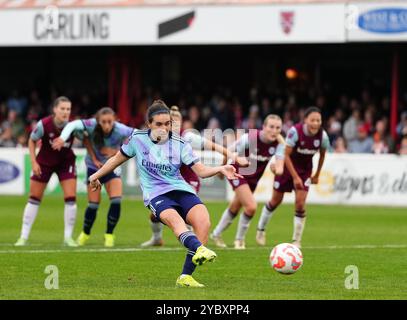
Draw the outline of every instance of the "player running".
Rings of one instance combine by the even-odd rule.
[[[147,118],[148,130],[141,130],[134,132],[129,140],[123,145],[118,153],[107,161],[97,172],[90,176],[89,181],[92,188],[96,189],[101,187],[99,179],[112,171],[130,158],[135,157],[145,204],[162,223],[166,224],[180,241],[188,250],[182,273],[175,282],[178,287],[204,287],[191,276],[196,266],[215,259],[217,254],[204,246],[207,241],[210,224],[209,214],[206,207],[197,196],[195,191],[182,177],[179,170],[182,164],[190,166],[195,173],[202,178],[210,177],[220,173],[231,179],[239,176],[232,165],[213,167],[208,167],[202,164],[193,152],[190,144],[171,131],[171,123],[170,110],[162,100],[155,100],[147,111]],[[187,230],[186,223],[191,224],[195,232]]]
[[[115,111],[108,107],[104,107],[98,111],[95,118],[83,120],[76,120],[67,124],[63,130],[59,138],[54,140],[53,148],[58,149],[71,137],[72,133],[78,133],[84,136],[85,145],[88,152],[85,161],[87,168],[87,176],[88,178],[100,168],[108,159],[116,154],[124,140],[130,136],[134,129],[116,121]],[[107,216],[107,226],[105,236],[105,247],[113,247],[115,238],[113,232],[119,220],[121,211],[122,184],[120,168],[99,179],[105,187],[110,199],[110,205]],[[92,191],[88,183],[88,205],[85,212],[84,217],[83,229],[76,242],[82,247],[89,240],[92,227],[96,219],[97,213],[101,199],[101,190]]]
[[[301,248],[301,241],[306,219],[305,208],[305,203],[310,185],[318,183],[320,173],[324,162],[326,151],[330,146],[328,135],[322,128],[322,122],[321,111],[316,107],[310,107],[305,112],[304,123],[299,123],[290,128],[287,134],[286,142],[285,161],[285,166],[283,175],[275,178],[274,187],[272,198],[263,208],[258,224],[257,241],[260,245],[265,245],[266,241],[265,229],[275,210],[279,206],[283,199],[285,192],[291,192],[294,188],[295,194],[295,206],[294,227],[292,240],[294,245]],[[314,175],[312,175],[313,167],[313,157],[319,150],[320,156],[317,169]]]
[[[265,118],[262,130],[251,130],[240,138],[233,147],[239,154],[243,152],[250,162],[249,168],[237,171],[243,175],[242,178],[228,180],[235,192],[235,195],[229,206],[224,212],[220,220],[211,235],[211,238],[218,247],[227,247],[221,236],[222,232],[230,226],[233,220],[237,215],[243,206],[244,212],[240,217],[234,243],[234,249],[245,249],[245,237],[251,221],[256,212],[257,204],[253,194],[259,181],[272,157],[275,155],[276,161],[271,164],[270,168],[275,175],[282,175],[284,166],[284,154],[285,146],[283,137],[281,136],[282,122],[281,118],[276,115],[270,115]],[[234,165],[237,170],[239,165]]]
[[[209,150],[213,150],[221,154],[226,158],[236,162],[243,166],[249,165],[246,159],[241,157],[237,157],[237,155],[220,145],[202,137],[201,135],[193,133],[192,131],[182,131],[182,115],[177,106],[172,106],[170,110],[170,114],[172,122],[172,132],[181,133],[181,138],[190,143],[193,149],[198,150],[204,149]],[[162,246],[163,244],[162,233],[164,225],[154,217],[153,213],[150,216],[150,224],[153,234],[151,239],[141,244],[142,247],[157,246]],[[199,193],[201,183],[197,174],[188,166],[183,164],[180,168],[181,175],[187,183],[191,185],[191,187],[195,189],[196,193]]]
[[[65,142],[60,151],[53,150],[51,146],[53,141],[59,136],[64,126],[68,123],[71,111],[71,103],[68,98],[61,96],[56,99],[53,104],[53,114],[40,120],[35,129],[31,134],[28,142],[33,174],[30,181],[30,188],[29,199],[24,210],[21,236],[15,244],[15,246],[22,246],[26,245],[33,224],[36,218],[41,201],[46,187],[53,173],[57,173],[64,195],[65,206],[64,209],[64,221],[65,225],[64,236],[64,244],[71,247],[77,247],[76,242],[72,239],[72,235],[76,218],[77,207],[76,204],[76,178],[75,155],[72,150],[73,136]],[[36,157],[36,143],[41,139],[41,146],[38,154]]]

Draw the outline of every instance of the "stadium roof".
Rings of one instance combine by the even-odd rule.
[[[182,5],[198,5],[235,4],[242,4],[246,5],[251,4],[293,4],[316,3],[336,3],[359,2],[381,3],[392,2],[397,2],[394,0],[358,0],[354,1],[340,0],[0,0],[0,9],[29,8],[41,8],[52,5],[54,6],[71,8],[80,7],[112,7],[135,6],[159,6]],[[403,2],[403,0],[398,1]]]

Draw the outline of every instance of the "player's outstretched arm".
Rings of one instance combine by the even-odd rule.
[[[212,150],[221,154],[226,158],[226,163],[228,159],[232,159],[231,160],[239,165],[244,167],[249,165],[249,163],[247,159],[243,157],[239,157],[237,153],[224,147],[221,145],[207,139],[204,139],[204,148]]]
[[[61,149],[74,131],[84,131],[85,129],[82,121],[80,120],[76,120],[69,122],[64,128],[61,133],[60,136],[54,139],[52,144],[52,148],[55,150],[61,150]]]
[[[99,181],[100,178],[106,175],[111,172],[130,158],[126,157],[119,151],[116,155],[111,158],[95,173],[89,177],[89,182],[92,189],[93,190],[95,190],[101,187],[101,185]]]
[[[243,177],[235,171],[237,170],[231,165],[226,165],[213,167],[209,167],[204,165],[200,162],[197,162],[191,167],[194,172],[200,177],[202,178],[206,178],[211,177],[219,173],[223,174],[227,179],[231,179],[231,180]]]

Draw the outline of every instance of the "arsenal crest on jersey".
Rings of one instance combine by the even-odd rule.
[[[281,11],[280,14],[280,24],[284,33],[288,35],[291,31],[294,24],[294,20],[295,12],[293,11]]]

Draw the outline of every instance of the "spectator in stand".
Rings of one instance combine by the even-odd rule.
[[[341,137],[337,137],[333,144],[333,152],[336,153],[345,153],[349,152],[347,150],[346,142],[344,138],[340,136]]]
[[[407,111],[403,111],[401,115],[399,124],[397,126],[397,134],[400,136],[406,136],[407,134]]]
[[[369,135],[374,133],[374,122],[375,106],[371,105],[369,105],[366,109],[364,115],[364,119],[363,124],[365,127]]]
[[[11,96],[7,101],[7,106],[9,110],[13,110],[14,111],[20,116],[25,115],[25,113],[27,106],[27,99],[23,97],[21,97],[18,91],[14,90]]]
[[[193,105],[188,109],[188,113],[187,118],[192,122],[193,126],[196,130],[201,131],[204,129],[204,124],[202,123],[201,116],[200,112],[197,106]]]
[[[250,108],[248,117],[247,118],[243,120],[242,127],[244,129],[257,129],[261,128],[262,124],[262,121],[259,114],[259,107],[256,105],[252,105]]]
[[[327,133],[329,137],[332,144],[334,143],[337,138],[341,135],[342,130],[342,126],[341,122],[337,119],[335,115],[329,117],[327,125]]]
[[[350,143],[354,141],[358,138],[358,127],[359,127],[361,123],[361,119],[360,110],[355,108],[352,112],[351,116],[345,121],[343,128],[343,135],[347,142]]]
[[[362,124],[357,128],[358,135],[357,139],[352,141],[348,143],[348,152],[353,153],[372,153],[373,151],[373,141],[372,137],[369,136],[366,127]]]
[[[0,124],[7,119],[7,117],[8,111],[7,106],[5,102],[0,102]]]
[[[373,138],[374,142],[373,147],[373,152],[377,154],[385,153],[389,153],[392,149],[393,151],[394,143],[392,138],[387,132],[387,123],[386,119],[381,119],[376,122],[375,131]]]
[[[266,97],[265,97],[261,100],[260,117],[263,119],[267,117],[271,113],[271,105],[270,100]]]
[[[290,128],[294,125],[294,121],[292,119],[291,113],[289,111],[285,111],[283,117],[283,121],[282,132],[287,133]]]
[[[400,147],[398,153],[401,155],[407,155],[407,136],[403,136],[402,141],[401,139]]]
[[[8,111],[8,116],[7,120],[2,123],[0,127],[1,134],[0,135],[0,145],[7,147],[13,147],[16,145],[16,141],[18,137],[25,134],[25,126],[23,121],[16,111],[12,109]]]

